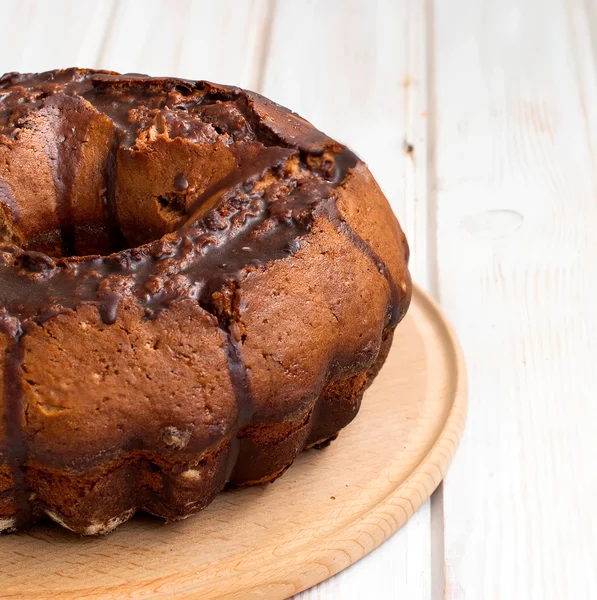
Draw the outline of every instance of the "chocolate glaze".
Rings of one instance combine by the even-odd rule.
[[[292,113],[266,100],[257,105],[256,96],[235,88],[200,82],[70,69],[33,75],[8,74],[0,78],[0,138],[14,138],[36,112],[54,113],[55,137],[62,143],[47,148],[55,155],[58,208],[63,257],[55,258],[10,244],[0,245],[0,326],[14,340],[5,360],[6,427],[10,462],[19,501],[19,519],[28,519],[24,470],[28,451],[21,432],[22,392],[20,381],[21,339],[28,326],[85,303],[95,303],[105,324],[116,322],[120,302],[135,301],[150,319],[179,298],[192,298],[218,319],[219,326],[227,333],[229,370],[238,403],[236,431],[250,421],[252,411],[250,386],[242,355],[240,332],[233,318],[238,281],[252,271],[262,269],[268,262],[293,256],[317,215],[325,217],[373,262],[391,287],[387,328],[395,326],[399,313],[397,286],[379,256],[346,224],[336,206],[336,187],[343,183],[349,170],[357,164],[357,157]],[[117,155],[122,148],[134,147],[140,135],[151,127],[196,143],[224,142],[236,155],[237,167],[190,202],[184,222],[178,230],[144,246],[122,250],[126,243],[118,224],[115,186]],[[61,111],[74,109],[88,103],[115,123],[115,137],[106,168],[102,199],[104,228],[109,232],[111,248],[119,251],[107,256],[74,256],[75,241],[71,210],[74,165],[80,141],[66,119],[59,119]],[[284,115],[293,126],[282,131],[273,119],[264,119],[264,107]],[[174,193],[187,193],[190,184],[185,173],[178,173],[171,184]],[[233,431],[228,471],[232,473],[239,448]],[[0,201],[5,203],[4,187],[0,187]]]

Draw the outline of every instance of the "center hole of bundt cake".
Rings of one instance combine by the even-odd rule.
[[[117,192],[85,186],[74,188],[68,199],[58,197],[52,210],[37,210],[33,202],[29,214],[20,214],[17,219],[0,205],[0,242],[15,244],[27,250],[42,252],[53,257],[65,257],[99,255],[107,255],[154,241],[177,229],[186,221],[190,205],[196,197],[196,190],[189,194],[189,184],[184,173],[180,172],[170,177],[169,181],[153,187],[132,185]],[[152,194],[156,187],[160,188],[157,194]]]
[[[229,185],[229,176],[235,172],[243,179],[253,177],[281,159],[277,145],[261,143],[243,113],[247,104],[235,90],[206,94],[201,86],[182,84],[174,87],[166,80],[149,81],[143,76],[120,77],[104,73],[80,80],[81,72],[65,73],[49,78],[43,74],[35,78],[25,97],[24,125],[19,125],[22,87],[15,86],[7,112],[17,124],[6,129],[6,143],[11,150],[0,163],[0,241],[57,257],[105,255],[146,244],[178,229],[190,218],[198,218],[217,203],[223,194],[218,185]]]
[[[153,213],[138,216],[135,223],[128,223],[123,229],[116,214],[96,220],[87,219],[71,220],[58,226],[39,231],[29,237],[17,234],[0,225],[0,240],[17,244],[27,250],[42,252],[56,258],[63,257],[98,255],[104,256],[154,241],[175,230],[185,219],[186,213],[183,203],[177,198],[159,196],[154,199],[148,199],[147,205],[157,205]]]

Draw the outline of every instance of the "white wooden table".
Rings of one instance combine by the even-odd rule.
[[[597,599],[597,468],[595,464],[597,432],[597,7],[595,0],[137,0],[1,0],[0,71],[35,71],[75,65],[213,80],[252,88],[295,110],[357,151],[370,165],[410,237],[414,278],[439,299],[461,338],[470,372],[470,412],[464,439],[448,477],[429,502],[390,540],[351,568],[297,597],[307,599],[573,599]]]

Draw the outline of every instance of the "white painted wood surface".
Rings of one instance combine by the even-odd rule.
[[[597,284],[597,5],[591,0],[319,0],[296,2],[289,0],[2,0],[3,34],[0,40],[0,71],[34,71],[75,65],[207,79],[250,87],[295,110],[357,151],[370,165],[410,237],[413,273],[418,282],[439,298],[462,340],[470,373],[470,415],[464,441],[442,489],[393,538],[351,568],[297,597],[302,600],[355,599],[597,599],[597,469],[593,461],[597,424],[597,317],[594,309]]]
[[[596,369],[597,349],[595,298],[597,290],[597,205],[595,67],[588,13],[582,3],[559,0],[502,0],[498,3],[455,0],[436,5],[434,42],[436,48],[434,109],[436,113],[437,237],[440,300],[460,335],[467,359],[470,378],[470,413],[461,449],[444,484],[446,595],[449,599],[537,598],[588,599],[597,598],[597,511],[593,508],[597,489],[597,470],[594,462],[597,425]]]

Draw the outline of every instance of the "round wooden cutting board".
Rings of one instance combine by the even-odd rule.
[[[165,526],[161,520],[140,515],[104,538],[80,538],[51,524],[40,525],[25,533],[0,536],[0,597],[4,599],[57,599],[64,600],[134,598],[220,599],[237,598],[285,598],[324,580],[363,557],[403,525],[436,488],[445,473],[459,441],[466,413],[466,375],[458,342],[435,304],[417,288],[408,316],[398,328],[389,358],[372,387],[366,393],[359,415],[327,449],[304,452],[287,473],[273,484],[222,493],[205,511],[184,521]]]

